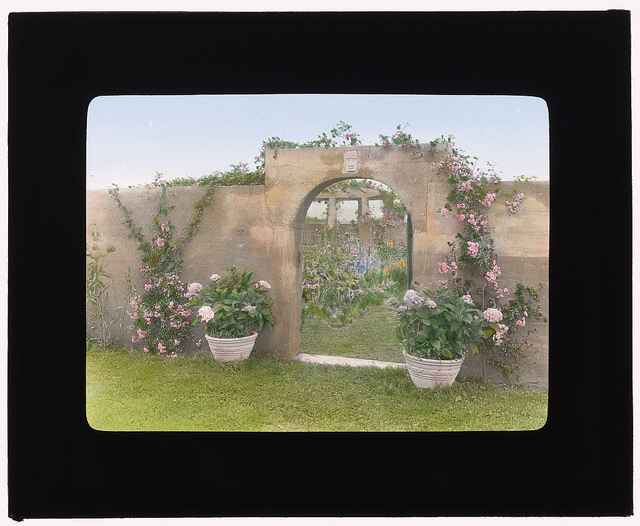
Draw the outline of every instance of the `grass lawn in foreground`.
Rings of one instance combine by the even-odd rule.
[[[404,363],[401,346],[391,343],[397,321],[394,310],[384,306],[378,306],[370,309],[343,327],[337,328],[332,327],[325,321],[309,316],[304,320],[302,328],[302,349],[306,354],[341,356]]]
[[[218,364],[207,351],[195,356],[172,359],[123,350],[107,351],[89,349],[86,356],[86,407],[88,423],[95,429],[107,431],[463,431],[486,430],[536,430],[545,424],[547,412],[547,394],[541,391],[497,386],[477,380],[456,383],[451,388],[428,390],[415,388],[404,370],[342,367],[286,361],[263,357],[254,352],[246,362],[230,365]]]

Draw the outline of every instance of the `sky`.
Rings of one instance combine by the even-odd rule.
[[[275,136],[294,142],[306,142],[329,130],[340,121],[350,124],[359,135],[363,145],[372,145],[378,141],[378,134],[391,135],[399,123],[406,131],[424,143],[442,135],[453,135],[456,146],[467,154],[478,157],[479,167],[491,162],[504,181],[524,174],[545,181],[549,176],[548,112],[544,100],[534,97],[486,96],[364,95],[213,95],[155,96],[118,96],[98,97],[90,102],[87,119],[87,189],[108,188],[114,183],[122,187],[151,182],[156,172],[161,172],[166,180],[181,177],[201,177],[243,161],[254,169],[254,160],[264,139]]]

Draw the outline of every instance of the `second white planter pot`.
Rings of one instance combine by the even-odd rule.
[[[246,337],[238,338],[218,338],[209,336],[205,334],[205,337],[209,345],[212,354],[215,360],[223,363],[241,361],[247,359],[250,355],[253,349],[258,333]]]
[[[464,358],[451,360],[435,360],[415,357],[403,351],[406,367],[415,386],[419,388],[430,388],[451,386],[454,382],[461,368]]]

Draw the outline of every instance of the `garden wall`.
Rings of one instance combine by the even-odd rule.
[[[430,166],[442,152],[429,153],[422,158],[413,158],[404,151],[369,147],[300,150],[275,150],[267,152],[265,186],[216,187],[211,205],[205,209],[198,233],[184,249],[183,282],[206,282],[210,275],[233,265],[241,269],[256,269],[256,279],[265,279],[272,284],[273,312],[277,322],[272,332],[262,331],[255,348],[291,360],[300,352],[301,278],[301,246],[306,210],[319,191],[333,182],[351,178],[371,178],[386,184],[398,193],[411,214],[414,234],[413,257],[414,279],[427,286],[438,279],[436,264],[444,258],[458,225],[454,218],[436,213],[445,201],[448,186]],[[502,183],[503,193],[516,187],[527,194],[518,213],[511,216],[500,200],[493,204],[490,219],[502,270],[501,284],[513,289],[518,281],[535,286],[548,283],[548,234],[549,206],[548,183],[536,182],[524,184]],[[108,318],[117,320],[111,326],[111,337],[124,344],[131,340],[128,330],[128,280],[136,288],[141,288],[140,254],[122,222],[121,213],[106,189],[87,191],[87,245],[92,243],[91,232],[99,232],[102,252],[111,244],[117,249],[106,258],[106,269],[111,275]],[[523,358],[521,380],[524,384],[547,386],[548,332],[546,325],[530,324],[537,330],[529,340],[534,345]],[[148,229],[160,189],[135,188],[120,190],[121,202],[132,210],[135,224]],[[187,224],[193,213],[193,205],[206,191],[198,187],[167,188],[167,203],[175,208],[169,213],[177,232]],[[466,360],[462,374],[480,374],[485,366],[478,356]],[[485,373],[498,379],[499,374],[487,366]],[[546,294],[542,307],[548,313]]]

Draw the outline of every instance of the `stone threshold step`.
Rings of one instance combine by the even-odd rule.
[[[405,363],[388,362],[375,360],[323,355],[312,355],[305,353],[301,353],[297,355],[297,360],[306,363],[316,363],[330,365],[334,365],[358,367],[365,367],[394,368],[405,368]]]

